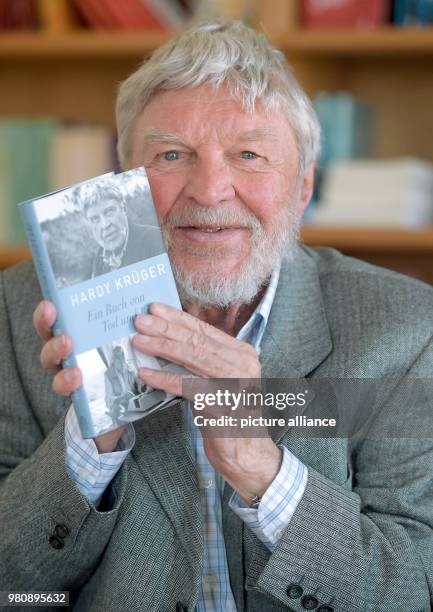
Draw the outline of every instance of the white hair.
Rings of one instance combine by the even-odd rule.
[[[258,100],[266,113],[279,111],[284,114],[293,130],[298,149],[299,161],[298,171],[300,175],[318,158],[320,147],[320,127],[315,112],[309,99],[293,75],[283,54],[272,46],[265,36],[237,21],[220,20],[196,25],[185,31],[158,48],[120,87],[116,105],[116,116],[118,135],[118,153],[121,166],[126,168],[130,157],[131,133],[136,120],[152,97],[160,91],[199,86],[208,82],[216,87],[225,84],[233,97],[241,102],[247,111],[252,113]]]

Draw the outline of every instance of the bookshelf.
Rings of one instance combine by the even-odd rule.
[[[416,156],[433,162],[433,140],[428,135],[433,133],[433,28],[398,28],[388,27],[373,31],[305,31],[289,24],[284,28],[276,18],[279,9],[287,10],[287,0],[258,0],[260,11],[260,27],[285,52],[300,82],[312,97],[322,90],[346,90],[374,105],[377,113],[375,152],[379,156]],[[57,116],[69,121],[94,122],[114,126],[114,102],[118,84],[157,46],[169,38],[170,34],[139,32],[95,32],[83,30],[63,34],[23,33],[0,33],[0,81],[3,87],[0,102],[0,116]],[[328,244],[350,254],[405,270],[421,267],[424,278],[428,267],[433,268],[433,229],[416,231],[320,228],[307,228],[304,232],[306,242],[312,244]],[[25,257],[25,249],[0,248],[0,268]],[[433,272],[428,277],[433,283]]]

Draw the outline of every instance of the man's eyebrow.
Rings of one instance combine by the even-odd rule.
[[[143,137],[144,144],[161,143],[176,144],[180,144],[183,142],[181,136],[178,134],[155,128],[144,130]]]
[[[267,127],[254,128],[256,129],[248,130],[244,131],[237,134],[236,139],[243,142],[251,142],[265,140],[274,141],[278,140],[278,137],[273,130]]]

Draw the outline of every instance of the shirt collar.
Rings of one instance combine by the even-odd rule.
[[[280,274],[280,265],[278,265],[273,272],[266,290],[261,300],[254,311],[251,316],[238,333],[237,339],[247,342],[253,346],[259,354],[262,339],[266,328],[272,306],[274,300]]]

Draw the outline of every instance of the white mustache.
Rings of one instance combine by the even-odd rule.
[[[249,211],[242,211],[235,208],[231,205],[225,208],[221,206],[213,208],[202,207],[194,205],[192,206],[185,206],[178,210],[173,212],[163,221],[162,226],[166,232],[171,233],[176,227],[183,226],[210,226],[227,227],[231,226],[236,227],[244,227],[252,230],[254,234],[262,229],[262,225],[259,219]]]

